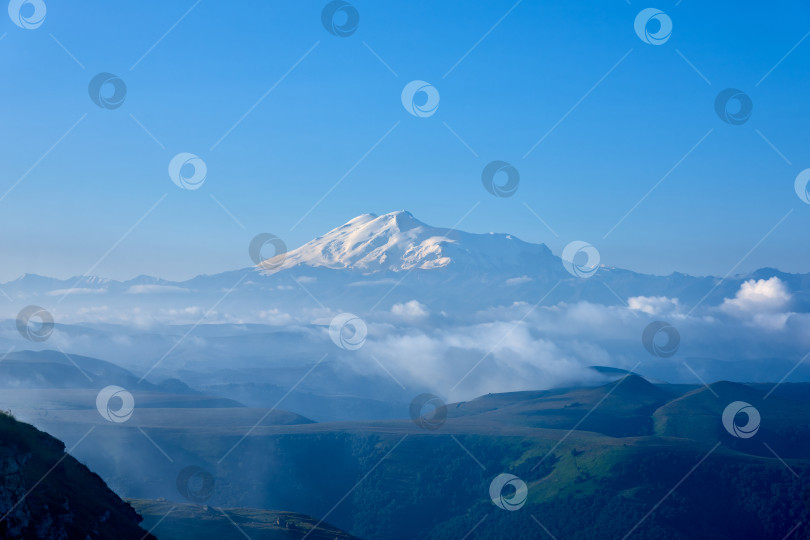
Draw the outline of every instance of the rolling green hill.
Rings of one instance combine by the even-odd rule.
[[[459,418],[473,415],[476,421],[496,422],[504,424],[559,429],[571,429],[575,426],[581,431],[592,431],[618,437],[651,434],[653,426],[651,420],[651,413],[676,396],[636,375],[631,374],[609,384],[593,388],[582,388],[540,392],[519,392],[487,395],[472,401],[449,406],[448,416]],[[593,408],[591,413],[582,421],[583,417]]]
[[[448,404],[448,420],[436,430],[424,430],[409,420],[314,423],[289,412],[244,408],[139,408],[128,423],[108,424],[88,407],[75,408],[88,397],[59,398],[64,406],[37,419],[40,424],[72,441],[94,425],[93,445],[83,445],[76,451],[122,496],[135,499],[150,526],[174,506],[175,517],[162,524],[169,535],[193,530],[203,540],[234,532],[232,518],[253,538],[291,532],[273,525],[280,512],[312,516],[366,540],[541,538],[549,532],[559,539],[632,538],[709,539],[810,538],[810,401],[793,398],[802,391],[797,385],[768,394],[772,387],[723,382],[702,386],[655,384],[631,373],[602,386],[487,395],[468,402]],[[186,504],[174,483],[179,471],[190,464],[206,469],[215,480],[207,508]],[[497,507],[490,499],[489,484],[501,473],[514,474],[526,483],[529,495],[524,506],[513,513]],[[750,438],[734,437],[720,420],[727,405],[735,400],[750,403],[761,413],[761,428]],[[312,525],[310,518],[299,517],[300,523],[302,529]]]
[[[810,420],[810,403],[786,398],[778,391],[766,398],[762,389],[734,383],[719,382],[709,387],[673,388],[630,375],[600,387],[488,395],[466,403],[448,404],[448,421],[435,431],[425,431],[408,421],[318,424],[260,427],[226,460],[213,466],[222,482],[217,497],[229,503],[247,499],[258,506],[284,508],[327,518],[343,529],[367,539],[540,538],[544,527],[557,538],[708,538],[717,539],[782,538],[792,530],[792,538],[810,538],[810,447],[805,436]],[[762,427],[752,439],[735,438],[726,431],[720,419],[727,404],[744,400],[761,409]],[[492,478],[505,471],[526,481],[529,499],[517,512],[502,511],[490,501],[488,490]],[[246,483],[235,481],[249,470],[254,478]],[[224,448],[234,434],[223,437]],[[271,477],[273,486],[261,484]]]

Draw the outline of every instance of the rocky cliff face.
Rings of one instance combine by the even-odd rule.
[[[22,469],[24,465],[30,458],[30,453],[23,453],[16,445],[4,445],[0,449],[0,513],[6,517],[0,526],[0,530],[9,536],[21,536],[23,531],[29,525],[30,517],[26,510],[26,505],[16,503],[24,498],[26,490]]]
[[[62,442],[31,426],[17,421],[9,415],[0,413],[0,538],[18,538],[51,540],[116,538],[120,540],[154,538],[138,525],[143,520],[132,508],[109,489],[100,477],[66,453]]]

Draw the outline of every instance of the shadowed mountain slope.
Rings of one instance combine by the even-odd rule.
[[[120,540],[154,538],[139,526],[141,518],[132,508],[108,488],[100,477],[66,453],[62,442],[5,414],[0,414],[0,538],[31,538],[54,539],[74,538],[103,539],[115,538]]]

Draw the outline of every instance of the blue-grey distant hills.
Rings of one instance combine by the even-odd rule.
[[[287,404],[302,415],[315,421],[390,417],[417,392],[429,391],[448,399],[462,400],[480,394],[596,383],[606,380],[587,368],[594,365],[641,371],[654,379],[690,383],[722,380],[773,381],[789,374],[792,381],[810,381],[810,368],[799,360],[810,350],[810,274],[789,274],[768,268],[733,276],[648,275],[618,268],[572,257],[587,277],[580,277],[544,244],[527,243],[509,234],[475,234],[429,226],[403,210],[379,216],[364,214],[295,249],[275,255],[272,237],[263,250],[244,245],[244,268],[175,282],[142,275],[126,282],[92,277],[58,279],[27,275],[0,286],[8,298],[0,306],[0,350],[52,349],[111,361],[154,384],[174,377],[199,390],[254,407],[270,407],[295,386]],[[56,326],[50,340],[34,344],[20,337],[14,319],[21,309],[32,303],[52,312]],[[655,357],[642,343],[643,332],[653,320],[672,324],[681,335],[674,357]],[[357,350],[342,349],[330,336],[330,324],[347,311],[365,321],[367,341]]]
[[[197,303],[216,302],[227,290],[236,287],[223,305],[235,314],[267,306],[269,298],[277,306],[321,304],[359,311],[383,308],[415,299],[432,308],[462,314],[468,310],[544,298],[544,304],[585,301],[607,305],[621,305],[627,298],[641,296],[678,298],[687,308],[699,303],[706,308],[721,304],[725,298],[732,298],[744,281],[779,278],[793,293],[791,309],[806,312],[810,306],[810,274],[790,274],[766,267],[750,273],[727,276],[692,276],[678,272],[665,276],[643,274],[602,264],[591,278],[576,277],[565,270],[561,258],[544,244],[527,243],[507,233],[475,234],[429,226],[405,210],[381,215],[363,214],[300,247],[257,264],[213,275],[203,275],[177,282],[142,275],[124,282],[92,276],[58,279],[28,274],[0,286],[15,301],[36,302],[44,306],[55,303],[67,307],[83,306],[89,313],[92,306],[103,305],[110,310],[138,305],[144,314],[193,299]],[[245,245],[245,264],[251,262]]]

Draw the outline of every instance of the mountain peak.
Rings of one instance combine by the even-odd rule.
[[[487,266],[521,262],[525,262],[526,257],[552,257],[546,246],[525,243],[509,235],[499,234],[474,234],[448,229],[432,227],[420,221],[405,209],[378,216],[374,214],[363,214],[296,249],[288,252],[282,264],[272,268],[260,266],[259,270],[269,275],[296,266],[322,267],[336,269],[350,269],[366,273],[386,271],[400,272],[416,269],[429,270],[445,268],[452,266],[461,268],[474,266],[486,270]]]
[[[376,214],[370,213],[362,214],[350,220],[330,233],[340,230],[352,229],[357,230],[373,227],[389,230],[405,231],[418,227],[426,225],[414,217],[413,214],[405,210],[401,210],[384,214],[380,216]]]
[[[412,213],[406,210],[401,210],[387,213],[380,216],[372,213],[363,214],[354,218],[343,226],[352,225],[356,226],[366,224],[372,221],[377,221],[381,223],[386,223],[394,225],[404,229],[411,228],[415,226],[424,226],[425,224],[415,218]]]
[[[360,270],[366,272],[408,270],[412,268],[431,268],[449,264],[450,259],[442,256],[441,244],[450,241],[439,229],[434,229],[417,220],[410,212],[402,210],[378,216],[374,214],[363,214],[352,219],[343,225],[293,251],[288,253],[281,266],[271,269],[262,269],[268,274],[299,265]]]
[[[356,226],[360,224],[366,223],[380,217],[376,214],[370,213],[365,213],[367,214],[362,214],[348,221],[343,227],[350,226]]]

